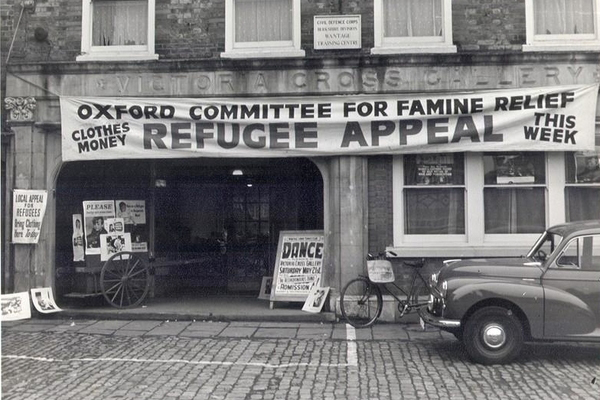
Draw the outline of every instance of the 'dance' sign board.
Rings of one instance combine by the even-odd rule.
[[[314,284],[320,283],[323,265],[324,247],[324,231],[281,231],[278,244],[276,262],[273,277],[272,291],[270,301],[294,301],[305,302]]]
[[[582,151],[594,149],[594,126],[599,84],[445,93],[245,98],[129,98],[107,97],[61,97],[62,155],[64,161],[114,159],[182,158],[187,157],[281,157],[489,151]]]

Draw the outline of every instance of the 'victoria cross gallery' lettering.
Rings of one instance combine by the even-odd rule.
[[[332,96],[238,99],[129,98],[91,98],[61,97],[62,137],[62,152],[64,161],[130,158],[251,157],[324,156],[351,154],[384,154],[483,151],[580,151],[594,149],[594,125],[598,84],[463,93]]]

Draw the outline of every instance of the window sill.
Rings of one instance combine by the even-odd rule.
[[[600,51],[600,43],[581,44],[574,42],[567,43],[560,43],[544,44],[540,43],[536,44],[526,44],[522,46],[523,52],[549,52],[562,51],[566,52],[581,51],[593,51],[597,52]]]
[[[219,55],[223,58],[232,59],[244,59],[267,58],[297,58],[305,56],[305,50],[285,49],[245,49],[243,50],[236,50],[223,52]]]
[[[160,55],[156,54],[151,54],[147,53],[141,54],[130,54],[132,53],[120,54],[113,53],[109,54],[86,54],[80,55],[76,57],[76,61],[137,61],[141,61],[158,60]]]
[[[439,53],[457,53],[457,47],[453,45],[441,45],[437,44],[435,45],[412,46],[400,47],[375,47],[371,49],[371,54],[378,55],[408,54],[416,54]]]
[[[532,243],[525,245],[524,244],[507,246],[506,245],[498,246],[489,244],[480,246],[473,246],[456,244],[456,245],[441,246],[438,244],[432,244],[430,247],[422,246],[417,247],[413,244],[408,245],[392,246],[385,249],[397,253],[399,258],[460,258],[483,257],[518,257],[524,255],[530,250]]]

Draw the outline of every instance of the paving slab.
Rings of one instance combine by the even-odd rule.
[[[186,327],[186,331],[197,331],[195,330],[202,331],[221,331],[227,327],[230,323],[216,322],[193,322]]]
[[[102,329],[96,328],[92,326],[88,326],[76,332],[81,333],[91,334],[106,335],[110,335],[114,334],[116,330],[106,329]]]
[[[398,325],[387,324],[383,325],[375,325],[371,328],[372,330],[373,339],[378,340],[408,340],[409,338],[405,325]]]
[[[233,326],[232,326],[230,325],[221,332],[218,336],[221,337],[251,337],[255,333],[258,328],[256,327]]]
[[[148,336],[167,335],[177,335],[182,332],[185,328],[191,324],[191,322],[171,321],[167,321],[146,333]]]
[[[116,330],[121,328],[130,322],[131,321],[121,320],[107,320],[103,321],[98,321],[88,326],[89,329],[110,330]]]
[[[138,321],[132,321],[123,326],[121,329],[128,330],[138,330],[145,331],[153,329],[162,324],[162,322],[160,321],[145,320],[142,320]]]
[[[253,335],[253,337],[262,338],[292,338],[296,337],[297,328],[258,328],[256,332]]]
[[[145,335],[147,331],[145,330],[136,330],[121,329],[114,331],[114,336],[138,337],[143,336]]]
[[[296,337],[299,339],[331,339],[333,330],[331,326],[326,327],[301,327],[298,331]]]

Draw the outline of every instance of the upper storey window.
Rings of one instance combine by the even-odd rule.
[[[80,61],[111,60],[144,60],[157,59],[158,57],[154,52],[154,32],[155,0],[83,0],[82,19],[82,55],[76,58]]]
[[[225,52],[220,55],[227,58],[254,58],[277,57],[302,57],[305,53],[300,48],[300,0],[226,0],[226,29]]]
[[[600,18],[599,6],[600,0],[526,0],[527,22],[527,44],[523,47],[524,51],[545,51],[600,50],[600,38],[599,34]]]
[[[443,53],[456,52],[456,48],[452,43],[451,0],[374,0],[374,22],[375,46],[372,50],[372,54],[424,53]]]

